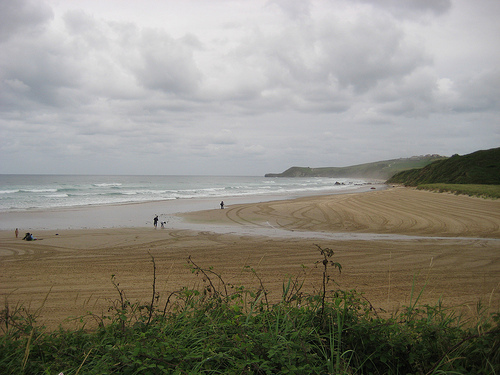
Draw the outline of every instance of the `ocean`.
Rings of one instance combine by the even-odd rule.
[[[364,186],[368,182],[361,179],[339,178],[269,178],[253,176],[246,177],[236,176],[153,176],[85,175],[5,175],[0,175],[0,212],[11,212],[80,207],[176,200],[187,200],[197,198],[209,198],[220,199],[228,197],[260,197],[264,200],[271,196],[285,196],[292,198],[296,196],[332,193]]]

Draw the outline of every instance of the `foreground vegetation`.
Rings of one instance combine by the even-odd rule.
[[[409,306],[388,317],[381,317],[366,299],[354,291],[332,290],[334,272],[341,271],[341,265],[333,261],[334,251],[317,246],[320,258],[316,265],[322,269],[322,280],[318,280],[319,290],[312,295],[302,292],[303,280],[299,277],[290,278],[284,283],[280,301],[271,305],[268,299],[269,294],[261,281],[259,288],[251,289],[226,283],[214,270],[202,268],[189,258],[190,270],[202,278],[204,284],[197,290],[185,288],[171,293],[162,300],[156,290],[156,266],[153,256],[153,281],[150,301],[144,304],[129,301],[113,275],[112,280],[118,296],[106,315],[89,314],[81,320],[93,319],[99,323],[96,329],[71,331],[61,329],[51,333],[36,325],[36,316],[20,306],[11,309],[7,304],[2,312],[1,325],[4,334],[0,337],[0,373],[5,374],[159,374],[222,374],[500,374],[500,313],[489,314],[478,304],[476,321],[463,321],[459,315],[438,303],[434,306],[419,306],[419,294],[411,295]],[[259,274],[248,268],[260,282]]]
[[[417,189],[422,190],[427,190],[439,192],[448,192],[459,195],[465,195],[486,198],[496,199],[500,198],[500,185],[490,185],[468,184],[422,184],[417,186]]]

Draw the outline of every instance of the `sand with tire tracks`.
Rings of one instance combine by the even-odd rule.
[[[473,311],[478,301],[498,311],[500,307],[500,201],[419,191],[407,188],[392,188],[382,191],[322,196],[227,206],[224,210],[216,209],[182,214],[182,219],[162,230],[148,227],[70,230],[48,230],[34,233],[43,240],[27,242],[15,237],[13,231],[0,231],[0,291],[3,309],[7,304],[11,311],[21,304],[38,313],[40,322],[53,328],[60,324],[69,327],[80,326],[79,322],[67,318],[80,316],[89,311],[100,314],[119,296],[111,283],[112,274],[130,300],[150,301],[152,296],[153,269],[152,256],[156,265],[156,291],[160,293],[159,305],[161,309],[169,293],[184,286],[194,287],[202,282],[186,268],[188,255],[200,266],[211,267],[222,276],[225,282],[256,287],[260,282],[246,266],[253,268],[269,291],[271,300],[276,301],[281,298],[282,283],[291,276],[304,281],[303,291],[311,292],[319,289],[321,284],[321,269],[315,264],[321,257],[315,244],[335,250],[334,260],[343,264],[342,273],[331,271],[336,284],[330,284],[330,288],[357,289],[377,308],[392,311],[410,303],[411,295],[423,290],[421,303],[435,303],[439,298],[448,306],[462,305],[464,311]]]

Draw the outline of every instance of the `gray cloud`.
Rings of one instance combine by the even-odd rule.
[[[53,12],[49,5],[42,1],[32,0],[2,0],[0,3],[0,43],[19,34],[26,36],[34,36],[39,32],[43,31],[43,27],[53,18]]]
[[[311,2],[302,0],[270,0],[268,5],[277,5],[280,10],[288,17],[294,21],[307,19],[310,17],[311,9]]]
[[[462,112],[484,112],[493,111],[498,112],[500,109],[500,68],[496,67],[470,76],[465,80],[456,82],[455,87],[450,88],[451,90],[455,89],[455,101],[452,100],[453,109]]]
[[[423,14],[430,13],[436,15],[441,15],[449,11],[452,6],[452,0],[355,0],[359,2],[368,4],[376,8],[384,9],[389,11],[400,17],[407,17],[411,18],[420,16]]]
[[[174,40],[164,33],[157,30],[146,30],[141,35],[137,49],[139,56],[138,65],[132,68],[141,84],[148,88],[161,90],[167,93],[182,94],[196,91],[199,83],[200,74],[193,59],[191,49],[181,42]]]
[[[28,1],[1,2],[11,7],[0,15],[10,14],[19,22],[0,26],[0,173],[117,173],[262,174],[296,165],[320,166],[346,165],[425,153],[464,153],[497,146],[500,140],[498,127],[500,94],[499,50],[494,47],[499,29],[495,16],[500,6],[488,0],[475,7],[464,1],[303,1],[209,2],[165,2],[155,7],[145,1],[140,15],[132,3],[124,2],[116,12],[105,12],[113,3],[88,1],[84,3]],[[470,23],[468,15],[473,13],[475,21]]]

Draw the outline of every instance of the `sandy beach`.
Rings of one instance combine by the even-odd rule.
[[[39,321],[52,329],[62,324],[66,327],[80,326],[80,322],[68,320],[91,311],[98,314],[106,309],[118,295],[111,282],[113,274],[130,300],[150,301],[153,278],[153,256],[156,264],[156,286],[162,306],[169,293],[185,286],[192,287],[202,282],[186,267],[188,255],[200,266],[211,267],[230,283],[256,287],[258,280],[245,266],[255,269],[274,300],[279,300],[283,281],[291,276],[305,278],[304,291],[319,290],[322,271],[314,265],[321,258],[315,244],[335,250],[334,260],[343,264],[342,274],[332,273],[338,285],[331,284],[330,288],[357,289],[378,309],[393,311],[409,304],[412,288],[419,293],[425,286],[421,303],[435,303],[440,299],[448,306],[461,306],[464,311],[473,312],[478,301],[497,310],[500,306],[500,201],[428,192],[399,187],[383,190],[241,204],[230,204],[223,210],[215,208],[178,214],[169,213],[165,229],[155,229],[147,222],[141,226],[95,229],[49,229],[33,231],[40,240],[28,242],[22,240],[26,228],[20,228],[20,237],[15,239],[14,230],[0,231],[0,292],[3,308],[7,303],[12,310],[19,302],[34,311],[40,308]],[[120,208],[107,207],[85,213],[105,217]],[[51,212],[39,213],[39,220],[50,220]],[[138,212],[145,212],[144,206],[137,205]],[[134,211],[127,207],[127,215]]]

